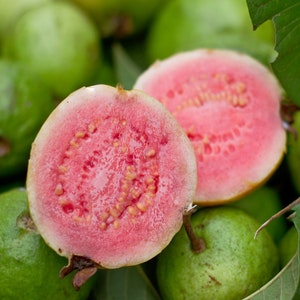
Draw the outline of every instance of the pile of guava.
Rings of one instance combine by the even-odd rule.
[[[29,299],[76,299],[80,300],[133,299],[168,300],[219,299],[239,300],[273,296],[278,299],[291,300],[291,285],[296,291],[298,284],[298,198],[300,191],[300,146],[299,142],[300,118],[298,107],[289,97],[270,66],[277,53],[274,49],[275,31],[271,20],[254,31],[246,1],[234,0],[97,1],[65,0],[21,0],[10,2],[0,0],[0,299],[8,300]]]

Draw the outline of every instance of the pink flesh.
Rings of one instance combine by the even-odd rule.
[[[238,198],[266,180],[278,164],[284,153],[286,135],[281,123],[279,112],[281,92],[279,86],[269,71],[257,62],[247,56],[226,50],[197,50],[189,52],[178,54],[164,61],[157,62],[140,76],[135,85],[135,89],[141,89],[161,101],[176,118],[184,129],[193,144],[197,160],[198,174],[198,184],[195,202],[208,205],[212,205]]]
[[[182,224],[182,214],[185,207],[191,203],[196,186],[196,168],[193,150],[183,131],[160,103],[141,93],[120,91],[102,86],[92,88],[82,89],[72,95],[61,104],[42,128],[33,146],[29,167],[27,184],[31,213],[34,220],[45,239],[57,252],[67,256],[74,254],[87,257],[108,268],[137,264],[153,257],[166,246]]]

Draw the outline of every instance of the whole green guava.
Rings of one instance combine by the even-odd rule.
[[[22,174],[26,172],[31,145],[39,129],[54,107],[54,103],[49,89],[42,84],[22,63],[1,59],[0,62],[0,151],[0,178],[3,179]]]
[[[192,251],[190,242],[183,227],[169,245],[158,257],[157,270],[157,281],[164,300],[170,299],[175,300],[189,299],[214,300],[234,299],[239,300],[250,294],[267,282],[277,273],[279,265],[277,248],[269,234],[265,231],[261,232],[254,240],[254,234],[259,226],[258,222],[242,210],[237,208],[221,206],[210,208],[204,208],[194,214],[191,218],[192,226],[197,237],[203,239],[206,248],[198,254]]]
[[[37,6],[23,14],[14,25],[3,41],[3,56],[9,58],[23,62],[29,70],[34,71],[37,75],[53,92],[58,99],[61,100],[74,90],[87,84],[95,69],[100,58],[101,54],[100,36],[92,20],[88,18],[84,12],[71,3],[64,1],[53,1]]]
[[[47,246],[41,237],[36,231],[34,224],[29,216],[27,200],[27,194],[25,188],[15,188],[0,194],[1,211],[0,209],[0,233],[1,237],[0,244],[0,299],[5,300],[21,300],[25,299],[36,300],[44,299],[45,300],[83,300],[87,298],[94,283],[94,279],[86,283],[79,291],[75,291],[72,285],[72,277],[61,279],[59,277],[59,272],[66,261]]]
[[[147,38],[147,51],[150,63],[158,59],[163,59],[175,53],[200,48],[213,48],[232,49],[246,53],[256,58],[265,63],[269,63],[273,59],[275,54],[273,49],[274,37],[273,26],[271,22],[267,22],[254,32],[247,6],[246,1],[234,0],[175,0],[167,3],[156,16],[149,28],[149,32]]]
[[[231,205],[242,209],[254,217],[258,221],[262,224],[279,211],[283,208],[282,202],[279,194],[275,188],[265,185],[236,201],[230,204]],[[276,244],[279,242],[286,232],[287,228],[286,220],[284,216],[282,216],[275,219],[271,222],[268,225],[265,229],[269,232],[273,239]]]

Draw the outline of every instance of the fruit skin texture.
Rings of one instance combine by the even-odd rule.
[[[245,195],[266,181],[280,163],[285,152],[286,142],[286,133],[282,125],[280,113],[281,89],[275,78],[267,68],[249,56],[234,51],[226,50],[197,49],[192,51],[178,53],[164,60],[156,62],[141,74],[133,87],[142,90],[162,102],[173,115],[184,129],[193,144],[197,160],[198,170],[198,185],[194,202],[203,205],[215,205],[235,200]]]
[[[56,97],[60,100],[76,89],[86,84],[94,70],[101,55],[101,47],[99,43],[99,34],[91,20],[81,11],[76,6],[66,2],[51,2],[34,8],[22,15],[12,28],[6,39],[3,42],[3,56],[12,59],[21,61],[26,65],[28,69],[35,72],[53,92]]]
[[[254,31],[252,25],[247,6],[246,1],[234,0],[173,0],[166,4],[157,15],[153,22],[149,28],[149,33],[147,37],[147,52],[150,63],[159,59],[163,59],[182,51],[192,50],[198,48],[213,48],[232,49],[246,53],[265,63],[269,63],[275,57],[274,44],[274,31],[272,22],[267,22]]]
[[[262,224],[279,211],[284,208],[283,207],[280,196],[276,189],[270,186],[264,185],[246,196],[234,202],[229,204],[244,210]],[[287,229],[286,219],[283,215],[273,220],[265,229],[269,232],[276,244],[281,240],[285,233]]]
[[[2,59],[0,62],[0,151],[0,179],[9,178],[26,172],[31,144],[40,127],[55,106],[49,90],[35,78],[35,76],[27,70],[25,66],[20,63]]]
[[[12,2],[4,0],[0,0],[0,43],[1,45],[2,36],[5,36],[10,29],[20,16],[28,10],[33,8],[34,7],[42,4],[48,2],[53,1],[51,0],[16,0]]]
[[[34,226],[28,217],[28,208],[26,192],[25,188],[15,188],[0,194],[0,201],[1,205],[0,216],[0,231],[1,235],[0,250],[1,255],[0,258],[0,298],[3,300],[21,300],[25,299],[38,300],[42,299],[49,300],[55,299],[60,300],[70,299],[71,300],[81,300],[86,299],[94,283],[94,279],[90,279],[80,291],[75,291],[72,286],[71,282],[71,278],[60,279],[58,274],[61,268],[61,265],[65,263],[65,259],[59,256],[51,249],[46,245],[40,235],[34,230]]]
[[[141,263],[157,255],[170,241],[182,225],[182,215],[185,207],[191,204],[196,186],[196,163],[192,147],[183,130],[169,112],[156,100],[140,91],[129,91],[104,85],[98,85],[77,90],[59,104],[43,125],[33,144],[27,173],[27,188],[31,215],[39,231],[47,243],[59,254],[70,258],[74,255],[86,257],[102,267],[113,268]]]
[[[196,235],[203,238],[206,244],[206,249],[198,254],[191,251],[189,242],[186,233],[183,229],[175,236],[167,248],[158,256],[157,273],[158,284],[164,300],[198,299],[205,300],[242,299],[256,290],[271,279],[278,272],[278,252],[268,232],[261,232],[254,241],[254,233],[259,226],[258,222],[243,211],[237,208],[221,207],[206,208],[195,213],[192,217],[192,222]]]

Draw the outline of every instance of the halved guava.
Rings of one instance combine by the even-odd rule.
[[[280,162],[285,150],[286,142],[286,133],[282,125],[280,113],[281,89],[276,80],[269,70],[260,63],[249,56],[231,50],[219,50],[200,49],[191,51],[179,53],[161,61],[156,62],[137,79],[134,88],[143,90],[163,103],[174,116],[184,129],[194,148],[197,160],[198,174],[198,183],[196,195],[194,202],[204,205],[214,205],[235,200],[263,183],[269,178]]]
[[[129,91],[104,85],[97,85],[77,90],[60,103],[43,125],[33,144],[28,168],[27,185],[30,213],[40,233],[48,244],[58,253],[69,258],[84,258],[95,263],[97,267],[112,268],[141,263],[157,255],[169,242],[182,225],[182,215],[186,207],[191,204],[195,192],[197,181],[196,161],[192,146],[183,129],[160,102],[140,91]]]

